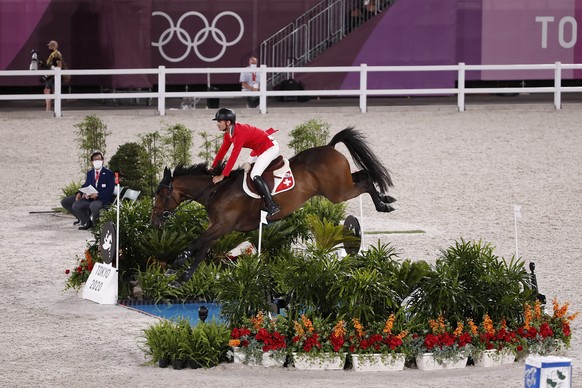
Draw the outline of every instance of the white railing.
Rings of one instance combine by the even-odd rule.
[[[55,93],[51,95],[37,94],[0,94],[0,100],[43,100],[49,98],[54,100],[54,117],[62,117],[62,99],[69,99],[157,99],[157,110],[162,117],[166,115],[165,101],[169,98],[237,98],[253,96],[260,97],[259,111],[263,114],[267,114],[267,102],[269,97],[302,96],[312,96],[358,97],[360,112],[367,113],[367,98],[373,96],[455,95],[457,95],[457,108],[462,113],[465,109],[465,99],[468,94],[523,93],[554,93],[553,104],[556,109],[561,109],[561,101],[562,93],[571,92],[582,92],[582,86],[562,87],[562,70],[582,70],[582,64],[564,64],[557,62],[553,64],[507,65],[467,65],[463,63],[456,65],[412,66],[368,66],[364,64],[357,66],[319,67],[306,67],[294,68],[261,66],[257,69],[243,68],[167,68],[163,66],[156,68],[101,70],[66,70],[12,71],[0,71],[0,76],[28,76],[39,77],[46,74],[53,74],[55,78]],[[62,74],[77,75],[98,75],[157,74],[159,90],[122,93],[61,93]],[[261,86],[259,91],[200,91],[166,92],[166,76],[170,74],[237,74],[251,71],[259,73]],[[267,74],[281,72],[292,73],[359,73],[359,89],[326,90],[267,90]],[[423,89],[369,89],[367,79],[369,73],[388,72],[428,72],[426,71],[442,72],[457,72],[458,87]],[[554,87],[516,87],[470,88],[465,85],[466,71],[512,71],[515,70],[527,71],[542,70],[554,71]]]

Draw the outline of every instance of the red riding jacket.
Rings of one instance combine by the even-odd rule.
[[[271,129],[264,131],[261,129],[247,124],[235,123],[232,137],[227,129],[224,134],[223,143],[218,152],[212,164],[213,169],[217,167],[224,157],[232,144],[234,145],[232,152],[228,160],[222,173],[225,177],[229,175],[239,155],[242,148],[247,148],[252,150],[251,155],[261,155],[264,151],[273,146],[273,142],[268,136],[276,130]]]

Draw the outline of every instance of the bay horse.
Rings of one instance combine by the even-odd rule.
[[[348,127],[335,135],[326,146],[315,147],[303,151],[288,160],[295,179],[295,187],[273,197],[282,210],[269,218],[270,222],[279,220],[292,213],[313,196],[322,195],[333,203],[340,203],[366,193],[370,195],[378,212],[389,212],[395,209],[390,204],[396,200],[385,193],[393,184],[389,173],[369,147],[363,135],[352,127]],[[232,171],[230,175],[218,184],[212,184],[212,176],[221,171],[210,172],[206,163],[202,163],[186,168],[178,165],[173,174],[166,166],[163,178],[157,187],[150,223],[159,228],[167,218],[172,215],[178,206],[185,201],[195,201],[205,206],[209,220],[209,227],[180,254],[166,274],[174,274],[193,254],[193,259],[189,269],[185,271],[180,280],[184,283],[192,276],[197,266],[206,256],[213,243],[224,235],[234,231],[245,232],[257,229],[259,225],[262,200],[253,198],[246,194],[243,189],[244,170],[240,169]],[[333,146],[342,142],[348,150],[359,171],[351,173],[349,160]],[[172,286],[181,287],[180,282],[173,282]]]

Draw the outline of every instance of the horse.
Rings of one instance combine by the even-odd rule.
[[[289,159],[289,164],[294,176],[295,185],[292,189],[275,195],[274,200],[281,206],[281,211],[268,218],[269,222],[277,221],[294,212],[313,196],[322,195],[333,203],[338,203],[355,198],[364,193],[368,192],[378,212],[389,212],[395,210],[390,204],[396,200],[385,193],[393,184],[390,174],[370,148],[363,135],[352,127],[348,127],[337,133],[327,145],[306,149]],[[210,171],[206,162],[189,167],[177,166],[172,174],[166,166],[162,180],[157,187],[150,222],[157,227],[161,227],[165,220],[171,216],[183,201],[196,201],[205,207],[209,220],[208,229],[188,245],[187,249],[180,254],[165,275],[175,274],[193,254],[194,256],[189,268],[183,274],[180,281],[172,282],[172,286],[179,287],[192,276],[196,268],[205,257],[215,241],[233,231],[246,232],[258,229],[261,212],[262,200],[250,197],[243,189],[244,170],[240,169],[231,171],[230,175],[218,184],[212,184],[212,176],[218,171]],[[351,173],[349,160],[340,152],[334,148],[337,143],[343,143],[349,152],[355,165],[361,170]]]

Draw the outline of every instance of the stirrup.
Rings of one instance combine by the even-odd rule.
[[[277,204],[273,204],[273,206],[267,209],[267,217],[270,217],[276,214],[281,211],[281,208]]]

